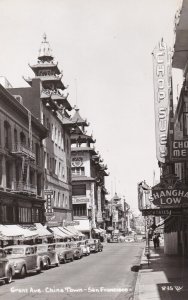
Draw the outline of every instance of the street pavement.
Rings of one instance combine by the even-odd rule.
[[[134,300],[188,300],[188,259],[183,257],[165,255],[163,245],[159,248],[155,249],[151,246],[151,258],[148,266],[148,262],[145,256],[143,251],[140,268],[137,279],[136,286],[134,294]]]
[[[62,300],[95,300],[99,299],[110,300],[129,300],[133,299],[134,290],[135,286],[142,252],[143,252],[144,244],[140,242],[136,243],[104,243],[104,247],[103,251],[66,264],[62,264],[58,267],[44,271],[40,274],[32,274],[23,279],[15,279],[11,284],[7,285],[4,284],[0,286],[0,299],[9,300],[26,300],[30,299],[51,300],[51,299]]]

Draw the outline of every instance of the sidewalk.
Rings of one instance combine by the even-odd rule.
[[[140,268],[136,284],[134,296],[134,300],[156,300],[160,299],[169,300],[188,300],[188,259],[176,256],[170,256],[164,255],[164,250],[163,246],[159,249],[155,249],[151,246],[151,256],[150,261],[148,267],[148,262],[143,251]]]

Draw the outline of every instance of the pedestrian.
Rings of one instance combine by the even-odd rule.
[[[159,235],[156,235],[156,247],[159,247],[160,243]]]
[[[154,248],[156,249],[157,245],[157,236],[158,235],[154,234],[153,239]]]

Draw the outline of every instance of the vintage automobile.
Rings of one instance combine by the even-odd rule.
[[[4,280],[6,284],[11,283],[12,279],[13,275],[14,277],[15,272],[13,264],[11,264],[11,263],[7,257],[6,252],[5,253],[4,249],[0,248],[0,281]]]
[[[74,242],[70,242],[69,244],[71,249],[73,250],[74,254],[74,259],[81,259],[83,256],[83,252],[81,247],[80,246],[80,242],[76,241]]]
[[[94,243],[95,242],[97,246],[97,250],[98,252],[102,252],[103,250],[103,245],[99,239],[94,239]]]
[[[60,243],[55,243],[55,251],[57,252],[59,260],[59,262],[64,263],[65,263],[69,260],[70,261],[74,261],[74,252],[72,248],[71,250],[69,243],[63,242],[58,242]]]
[[[38,273],[40,273],[43,267],[43,264],[42,257],[37,254],[36,252],[36,248],[35,246],[27,245],[12,245],[14,246],[9,246],[4,248],[5,251],[9,260],[14,266],[15,271],[15,275],[17,275],[21,277],[26,277],[27,273],[35,271]]]
[[[98,251],[98,246],[94,239],[87,239],[86,241],[88,246],[89,246],[90,250],[90,253],[97,253]]]
[[[55,244],[38,244],[37,246],[36,244],[37,254],[42,257],[43,267],[43,269],[47,269],[51,266],[59,266],[59,260],[58,255],[55,249]]]
[[[89,245],[88,245],[86,240],[81,240],[83,241],[79,241],[80,247],[82,250],[83,255],[87,256],[90,255],[90,249]]]

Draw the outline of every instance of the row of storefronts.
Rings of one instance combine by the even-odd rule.
[[[160,182],[152,187],[150,187],[144,182],[139,183],[138,188],[138,193],[139,207],[146,219],[146,230],[163,228],[164,232],[164,250],[166,254],[172,254],[188,256],[188,117],[188,87],[187,83],[188,71],[187,67],[188,57],[188,25],[187,21],[188,13],[188,0],[183,0],[175,16],[175,40],[173,53],[168,47],[162,39],[153,52],[154,83],[155,101],[155,112],[156,146],[157,158],[160,169]],[[177,99],[173,95],[175,80],[171,71],[172,68],[182,70],[182,80],[180,92]]]

